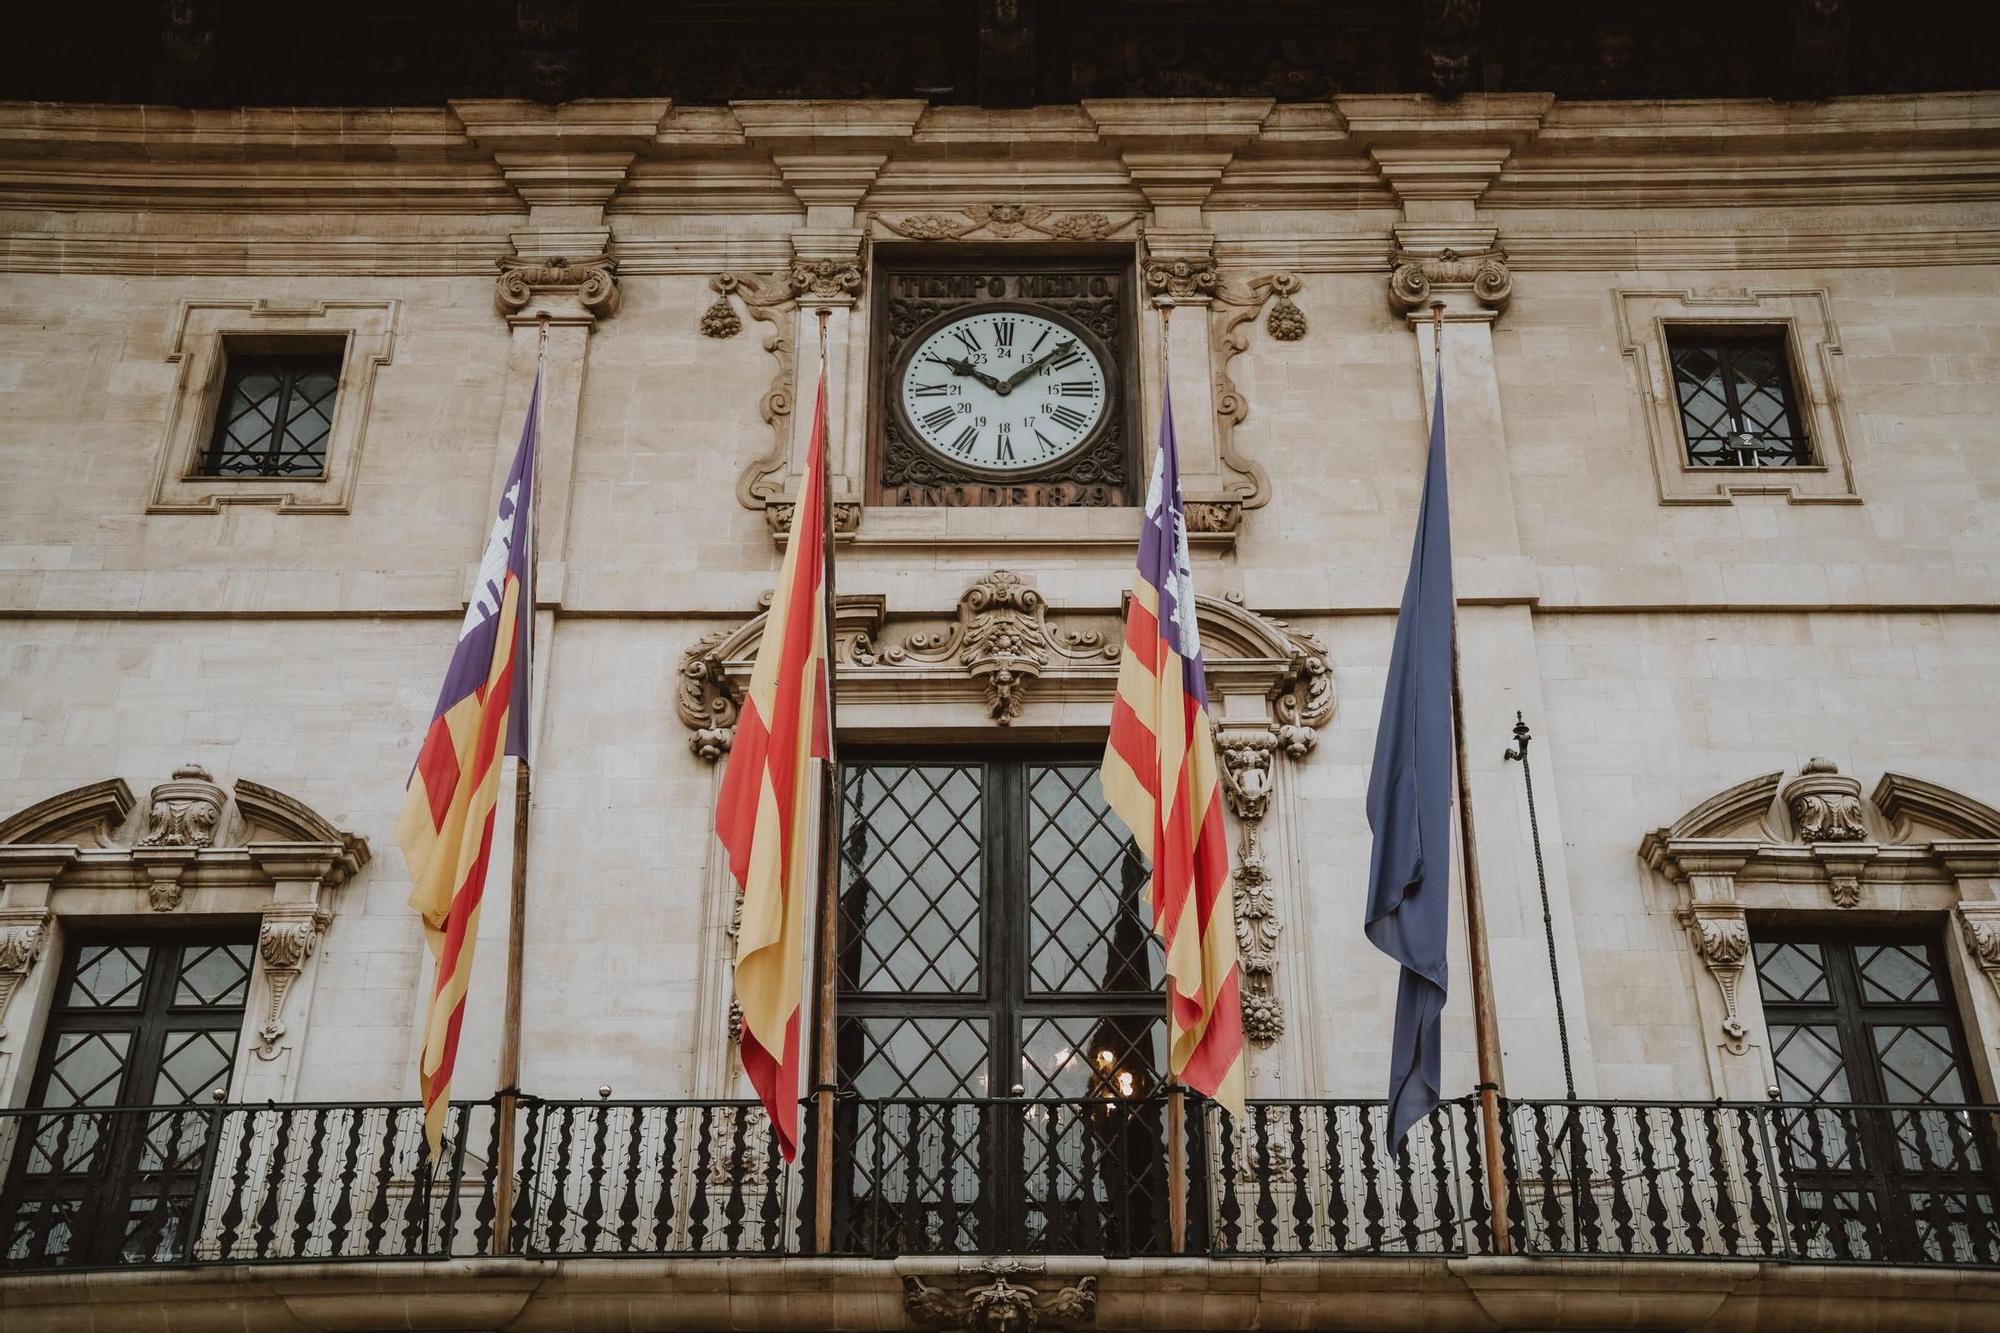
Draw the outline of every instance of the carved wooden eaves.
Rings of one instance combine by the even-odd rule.
[[[997,570],[971,583],[951,612],[891,613],[885,598],[843,596],[835,615],[836,690],[842,733],[943,731],[984,725],[1099,732],[1108,722],[1118,672],[1119,618],[1114,608],[1053,613],[1038,590],[1009,571]],[[1263,728],[1294,758],[1309,754],[1336,701],[1325,648],[1313,636],[1251,611],[1234,600],[1199,597],[1196,603],[1213,714],[1222,728]],[[727,752],[767,618],[762,612],[734,628],[716,631],[695,642],[683,656],[676,704],[696,755],[713,762]]]

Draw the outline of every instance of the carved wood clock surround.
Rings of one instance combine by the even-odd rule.
[[[1133,271],[1130,250],[1022,250],[958,247],[897,252],[885,246],[878,249],[874,268],[876,329],[871,346],[868,484],[869,503],[888,506],[1119,506],[1135,503],[1142,478],[1134,446],[1138,399]]]

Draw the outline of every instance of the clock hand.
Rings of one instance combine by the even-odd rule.
[[[1075,340],[1071,339],[1059,344],[1049,353],[1016,372],[1006,382],[1007,388],[1012,389],[1043,368],[1050,362],[1075,346]]]
[[[968,361],[962,359],[944,358],[933,355],[928,359],[935,360],[949,368],[953,373],[962,377],[973,377],[988,387],[1003,393],[1010,387],[999,380],[978,370]]]

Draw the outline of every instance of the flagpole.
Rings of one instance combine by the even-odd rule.
[[[1185,1135],[1186,1089],[1179,1079],[1173,1076],[1170,1068],[1166,1091],[1166,1139],[1168,1178],[1168,1210],[1170,1253],[1179,1254],[1186,1251],[1188,1190]],[[1170,393],[1170,324],[1175,302],[1171,295],[1161,295],[1154,302],[1161,315],[1161,353],[1163,412],[1168,405],[1165,400]]]
[[[509,1252],[515,1188],[512,1166],[515,1146],[520,1073],[522,999],[525,943],[524,932],[531,795],[531,767],[527,754],[516,757],[514,818],[511,861],[505,996],[500,1047],[496,1112],[498,1123],[496,1177],[496,1214],[493,1241],[495,1256]],[[533,640],[534,561],[539,557],[534,530],[540,516],[536,493],[540,456],[542,397],[541,390],[550,322],[545,311],[540,318],[533,394],[535,449],[528,485],[529,529],[526,605],[517,607],[517,617],[526,617],[530,644]],[[532,705],[532,669],[528,697],[511,705],[524,708]]]
[[[833,1247],[833,1117],[837,1067],[836,1031],[837,965],[837,900],[839,885],[839,795],[834,684],[835,656],[834,518],[829,429],[821,438],[821,520],[825,690],[828,754],[821,766],[820,806],[819,935],[815,952],[818,983],[814,1117],[814,1252],[829,1253]],[[829,307],[817,309],[822,383],[826,374]]]
[[[1475,1026],[1479,1098],[1485,1150],[1484,1162],[1494,1221],[1492,1229],[1496,1254],[1512,1252],[1508,1227],[1509,1201],[1501,1151],[1502,1138],[1499,1104],[1504,1082],[1473,811],[1461,679],[1456,597],[1453,601],[1450,684],[1461,864]],[[1442,403],[1442,335],[1444,302],[1431,303],[1434,373],[1438,378]]]

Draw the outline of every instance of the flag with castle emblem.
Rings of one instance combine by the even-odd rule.
[[[414,880],[409,903],[421,915],[437,970],[425,1022],[419,1071],[427,1143],[434,1158],[440,1149],[463,1022],[492,844],[502,755],[527,759],[532,605],[532,510],[541,378],[537,373],[522,434],[485,547],[473,592],[440,694],[407,787],[406,799],[395,831]]]
[[[1150,861],[1153,926],[1165,945],[1171,1074],[1242,1116],[1245,1084],[1240,1006],[1240,970],[1218,766],[1209,716],[1170,396],[1165,389],[1158,449],[1141,531],[1137,580],[1126,616],[1124,646],[1101,778],[1106,798]]]
[[[805,910],[813,873],[809,816],[812,787],[810,760],[830,758],[825,602],[825,519],[826,377],[822,364],[805,479],[752,674],[738,718],[718,806],[717,830],[743,898],[735,964],[735,991],[742,1018],[740,1048],[744,1071],[766,1109],[785,1159],[796,1158]]]

